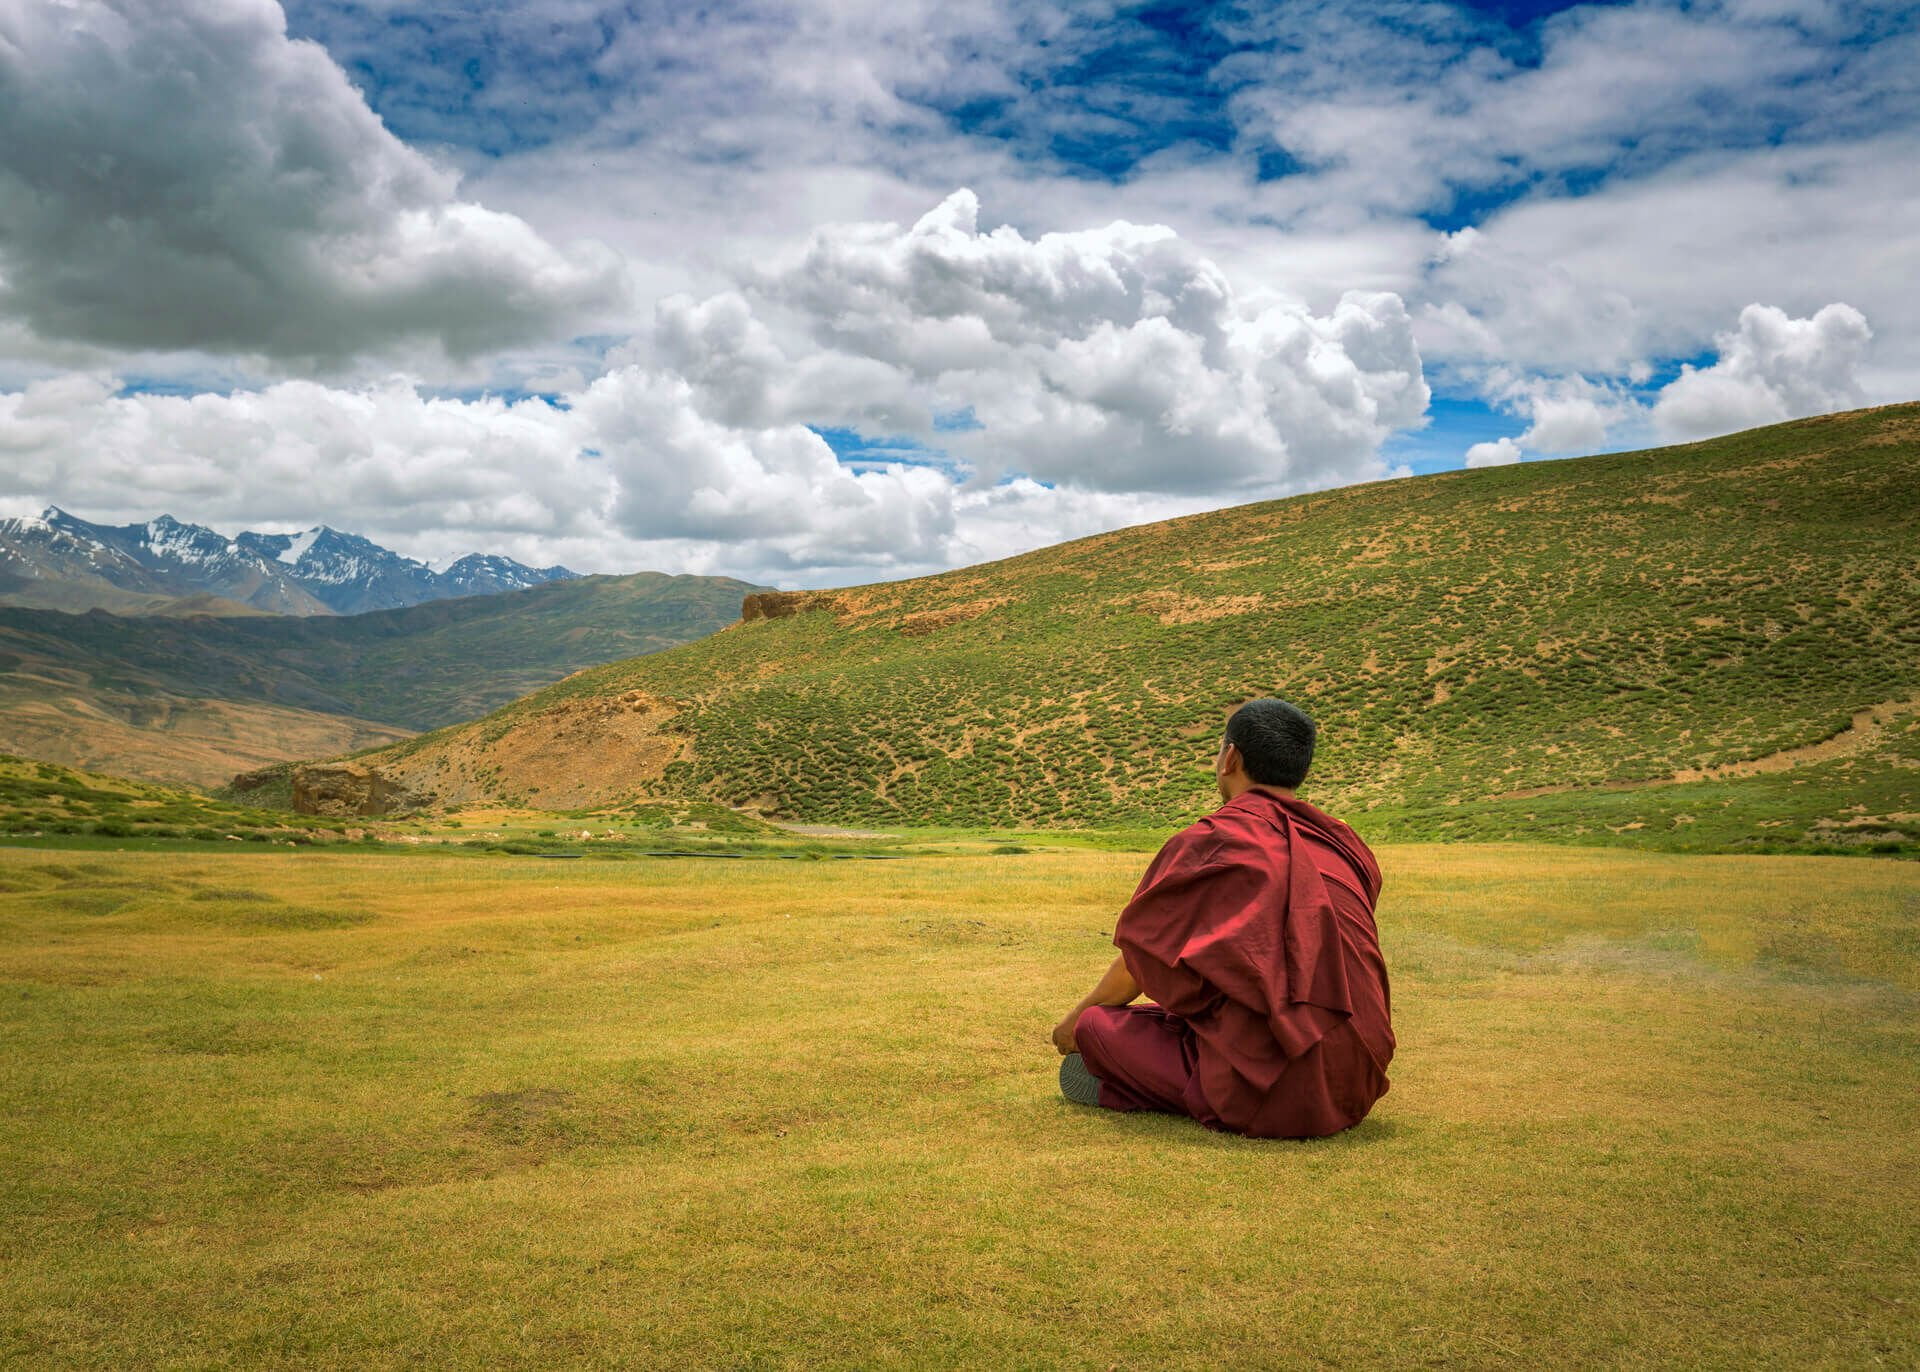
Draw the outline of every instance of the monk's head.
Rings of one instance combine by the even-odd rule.
[[[1306,777],[1312,761],[1317,731],[1315,722],[1297,706],[1277,698],[1260,698],[1243,704],[1231,715],[1215,766],[1217,788],[1223,800],[1231,800],[1254,786],[1291,795]]]

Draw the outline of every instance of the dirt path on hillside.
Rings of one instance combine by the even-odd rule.
[[[1583,790],[1630,790],[1749,776],[1790,770],[1797,767],[1862,753],[1880,741],[1893,722],[1920,712],[1920,694],[1898,701],[1884,702],[1855,713],[1849,725],[1826,739],[1754,758],[1703,769],[1681,769],[1668,776],[1635,781],[1610,781],[1588,785],[1566,784],[1526,788],[1487,797],[1491,800],[1519,800]]]

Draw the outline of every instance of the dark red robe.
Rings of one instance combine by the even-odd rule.
[[[1358,1123],[1389,1086],[1385,1072],[1396,1045],[1389,1021],[1389,986],[1373,916],[1382,876],[1371,852],[1350,827],[1305,802],[1251,789],[1167,841],[1117,922],[1114,937],[1129,969],[1156,1006],[1092,1008],[1077,1022],[1076,1037],[1089,1070],[1102,1080],[1101,1103],[1117,1109],[1175,1109],[1214,1127],[1260,1137],[1317,1137]]]

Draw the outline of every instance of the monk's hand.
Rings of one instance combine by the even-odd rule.
[[[1065,1056],[1078,1051],[1074,1032],[1079,1013],[1078,1008],[1057,1023],[1052,1033],[1052,1040],[1060,1055]]]

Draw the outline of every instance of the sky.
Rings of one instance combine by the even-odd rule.
[[[0,515],[59,507],[112,523],[170,514],[230,532],[334,525],[437,563],[477,549],[588,572],[694,571],[798,588],[875,581],[971,564],[1123,525],[1345,484],[1679,442],[1816,413],[1920,398],[1920,6],[1762,0],[1678,3],[1039,4],[1038,0],[770,0],[701,6],[633,0],[0,0]]]

